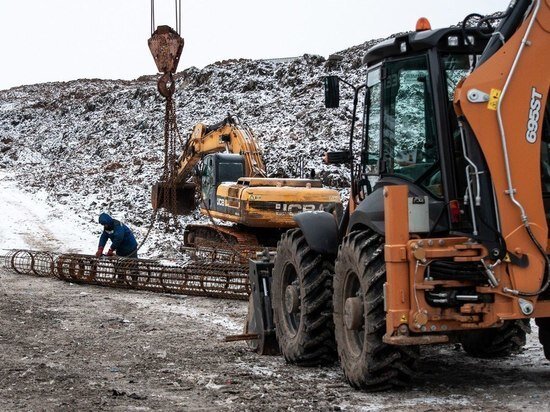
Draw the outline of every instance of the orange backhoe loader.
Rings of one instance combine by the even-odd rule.
[[[339,223],[329,213],[303,213],[294,217],[300,227],[288,231],[279,241],[274,263],[267,258],[252,262],[250,276],[255,291],[247,331],[257,333],[251,341],[259,351],[268,352],[264,347],[276,342],[287,361],[303,365],[319,364],[339,359],[347,381],[356,388],[375,390],[407,385],[415,372],[419,345],[458,342],[468,354],[478,357],[505,357],[521,349],[534,318],[546,357],[550,360],[550,261],[548,255],[548,224],[550,217],[550,138],[548,98],[550,78],[550,3],[545,0],[516,0],[499,16],[469,15],[460,27],[431,30],[424,18],[416,31],[392,38],[369,49],[364,58],[368,73],[366,83],[355,88],[355,107],[360,93],[365,95],[361,153],[328,153],[328,159],[349,159],[353,177],[349,206]],[[331,75],[325,79],[326,107],[338,107],[340,79]]]

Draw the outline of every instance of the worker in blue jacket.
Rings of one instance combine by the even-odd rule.
[[[137,258],[137,249],[138,245],[132,231],[125,225],[117,220],[114,219],[106,213],[102,213],[99,217],[99,223],[105,228],[99,240],[98,249],[96,253],[96,257],[102,256],[104,248],[109,238],[111,241],[111,246],[106,256],[112,256],[116,253],[117,256]]]

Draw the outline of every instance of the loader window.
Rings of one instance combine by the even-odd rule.
[[[363,144],[362,161],[365,173],[370,175],[374,175],[378,174],[378,163],[380,156],[379,150],[380,146],[381,101],[380,97],[381,93],[380,66],[369,71],[367,77],[367,91],[364,118],[364,130],[363,134],[365,138]]]
[[[442,65],[446,81],[447,91],[447,115],[450,129],[451,145],[455,170],[454,176],[457,193],[461,196],[467,191],[467,183],[465,175],[465,171],[467,164],[464,156],[457,116],[453,106],[454,93],[458,83],[470,73],[477,59],[476,55],[460,54],[442,54],[441,59]]]
[[[441,184],[429,184],[439,172],[439,165],[431,83],[426,56],[420,56],[386,63],[386,73],[383,85],[383,124],[382,137],[384,168],[384,173],[396,175],[415,182],[423,186],[438,197],[442,195]]]
[[[454,92],[459,81],[468,75],[473,66],[476,57],[472,55],[465,55],[453,54],[443,56],[442,59],[445,71],[447,87],[448,100],[452,102],[454,97]]]

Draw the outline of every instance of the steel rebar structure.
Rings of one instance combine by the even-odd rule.
[[[0,257],[0,267],[19,274],[49,277],[54,277],[75,283],[85,283],[112,287],[144,290],[156,292],[246,300],[251,292],[247,273],[248,265],[243,259],[225,251],[219,251],[206,249],[201,251],[202,260],[192,259],[183,266],[168,265],[152,260],[115,257],[96,257],[91,255],[75,254],[57,254],[49,252],[25,250],[12,250]]]

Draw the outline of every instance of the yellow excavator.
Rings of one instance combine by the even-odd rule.
[[[267,178],[266,167],[252,130],[229,115],[219,123],[211,126],[200,123],[195,126],[178,158],[175,153],[175,142],[178,135],[175,109],[173,97],[175,86],[174,78],[183,48],[184,40],[179,34],[181,30],[180,7],[176,4],[176,30],[166,26],[159,26],[154,32],[154,1],[152,5],[151,34],[148,44],[158,70],[163,74],[158,81],[157,86],[160,93],[166,100],[165,123],[165,163],[162,181],[153,187],[152,196],[153,209],[165,208],[176,214],[188,214],[195,210],[198,202],[202,214],[209,217],[212,225],[186,225],[184,241],[185,246],[212,245],[219,247],[220,243],[229,243],[252,250],[256,247],[275,246],[283,231],[298,226],[293,218],[295,214],[306,211],[327,212],[337,218],[342,214],[342,205],[338,191],[323,188],[321,180],[311,179]],[[235,224],[232,226],[215,224],[214,217]]]
[[[152,198],[153,208],[165,207],[178,214],[190,214],[199,205],[201,213],[211,219],[215,218],[234,223],[232,226],[211,224],[194,224],[186,226],[184,241],[186,246],[206,245],[215,243],[220,244],[220,235],[231,244],[249,246],[274,246],[284,230],[298,226],[293,218],[295,214],[306,211],[324,211],[338,217],[343,213],[339,192],[323,187],[319,179],[283,178],[267,178],[265,163],[252,130],[229,114],[224,120],[211,126],[200,123],[195,126],[176,163],[175,187],[170,188],[167,183],[158,183],[153,189]],[[175,188],[175,196],[167,194]]]

